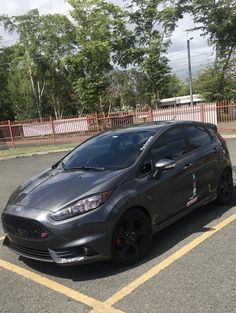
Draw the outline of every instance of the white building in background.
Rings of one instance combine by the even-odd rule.
[[[190,105],[191,103],[190,95],[186,95],[188,96],[182,96],[170,98],[166,98],[161,100],[161,107],[168,107],[179,106],[183,106]],[[200,95],[196,94],[194,94],[193,97],[193,104],[196,104],[201,103],[205,101]]]

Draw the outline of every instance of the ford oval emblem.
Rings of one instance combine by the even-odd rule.
[[[15,209],[17,213],[22,213],[23,212],[23,208],[18,207]]]

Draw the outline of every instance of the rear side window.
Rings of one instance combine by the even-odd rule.
[[[213,139],[214,137],[215,139],[216,133],[216,132],[213,127],[209,126],[206,126],[208,132],[209,132]]]
[[[184,155],[188,152],[186,144],[182,134],[182,132],[179,128],[175,128],[175,129],[168,131],[160,136],[157,140],[153,145],[151,149],[152,158],[154,162],[154,163],[162,159],[170,159],[174,160],[178,159]]]
[[[212,139],[210,135],[203,126],[186,126],[185,129],[187,134],[188,140],[190,144],[192,150],[194,150],[206,145],[210,143]]]

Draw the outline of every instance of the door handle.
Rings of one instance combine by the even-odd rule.
[[[189,163],[186,164],[183,169],[185,170],[193,165],[190,161]]]

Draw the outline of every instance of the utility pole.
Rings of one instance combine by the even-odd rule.
[[[193,106],[193,95],[192,80],[192,75],[191,62],[190,47],[190,40],[194,39],[193,38],[192,36],[191,38],[187,40],[187,44],[188,58],[188,64],[189,76],[189,80],[190,94],[190,98],[191,106]]]

